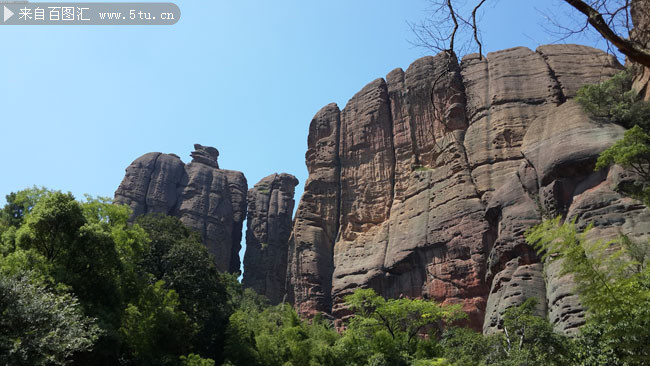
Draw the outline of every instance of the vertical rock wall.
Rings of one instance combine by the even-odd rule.
[[[319,312],[330,313],[332,306],[331,292],[333,268],[333,249],[339,227],[340,197],[340,169],[339,149],[340,127],[340,110],[336,104],[329,104],[320,110],[312,120],[309,127],[308,148],[305,156],[309,176],[305,184],[304,192],[297,209],[294,221],[294,227],[289,242],[287,281],[287,293],[289,300],[293,302],[299,312],[304,315],[312,315]]]
[[[538,298],[538,313],[549,316],[558,329],[571,333],[585,317],[569,278],[558,276],[557,263],[545,265],[525,242],[523,232],[550,214],[577,217],[579,226],[595,220],[594,212],[602,212],[596,228],[612,235],[620,229],[638,238],[650,235],[648,210],[638,202],[618,195],[613,189],[622,172],[592,172],[598,154],[623,134],[621,127],[591,121],[572,100],[581,85],[605,80],[621,68],[614,58],[594,48],[572,45],[550,45],[533,51],[521,47],[492,53],[483,58],[470,54],[459,64],[455,57],[442,54],[417,60],[405,71],[398,69],[362,88],[340,112],[336,105],[328,105],[316,114],[310,126],[306,158],[309,175],[297,212],[289,246],[288,292],[300,313],[328,312],[339,318],[347,314],[342,298],[358,287],[372,287],[386,297],[424,297],[447,303],[460,303],[469,314],[471,326],[489,333],[498,328],[502,311],[530,297]]]
[[[273,174],[264,178],[248,191],[248,210],[246,240],[246,250],[244,260],[243,286],[252,288],[259,294],[266,296],[273,305],[279,303],[284,299],[285,292],[287,265],[288,243],[292,228],[292,219],[294,204],[294,191],[298,181],[293,175],[284,174]]]

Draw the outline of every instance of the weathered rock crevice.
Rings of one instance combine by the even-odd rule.
[[[548,55],[546,55],[539,50],[535,50],[542,58],[546,64],[548,72],[551,78],[554,82],[552,89],[556,91],[557,99],[557,105],[564,103],[566,101],[566,97],[563,92],[563,87],[554,70],[549,63],[548,59]]]

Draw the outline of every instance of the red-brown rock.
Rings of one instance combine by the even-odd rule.
[[[470,316],[469,325],[488,333],[498,330],[502,312],[532,296],[538,299],[537,313],[548,316],[559,330],[572,333],[585,319],[570,278],[559,276],[558,263],[542,263],[534,250],[525,243],[524,232],[550,214],[578,218],[578,224],[594,221],[598,233],[613,233],[622,228],[639,239],[650,235],[650,213],[640,202],[619,196],[612,187],[622,177],[612,172],[592,172],[597,156],[624,132],[619,126],[594,123],[572,100],[581,84],[602,81],[621,68],[615,59],[596,49],[574,45],[552,45],[533,51],[521,47],[492,53],[484,57],[469,55],[460,63],[446,53],[417,60],[405,71],[397,69],[365,86],[340,112],[334,104],[323,108],[311,122],[306,159],[309,175],[296,217],[289,248],[288,294],[302,315],[326,312],[340,318],[348,314],[342,298],[359,287],[370,287],[387,297],[426,297],[445,303],[461,303]]]

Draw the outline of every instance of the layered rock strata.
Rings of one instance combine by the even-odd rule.
[[[617,194],[614,186],[624,178],[621,171],[593,172],[597,155],[623,135],[619,126],[593,121],[572,100],[581,84],[601,82],[622,68],[613,57],[593,48],[574,45],[548,45],[533,51],[521,47],[491,53],[484,57],[469,55],[460,62],[446,53],[417,60],[405,71],[397,69],[365,86],[342,110],[332,103],[318,112],[310,124],[306,160],[309,174],[289,242],[288,295],[300,313],[307,316],[321,311],[341,318],[347,314],[342,298],[357,288],[370,287],[387,297],[426,297],[448,304],[461,303],[471,326],[489,333],[499,328],[500,314],[529,297],[538,298],[538,313],[549,317],[560,331],[571,332],[585,320],[570,278],[559,276],[558,263],[545,264],[525,242],[523,232],[552,214],[576,219],[579,227],[593,221],[597,235],[615,235],[620,230],[639,239],[650,235],[649,210],[638,202]]]
[[[292,229],[292,218],[294,206],[294,192],[298,181],[293,175],[284,174],[273,174],[264,178],[248,191],[248,209],[246,239],[246,250],[244,260],[243,286],[252,288],[259,294],[266,296],[272,304],[277,304],[283,301],[285,292],[287,265],[288,242]]]
[[[193,159],[189,164],[184,164],[177,155],[154,152],[141,156],[127,167],[125,177],[115,193],[115,203],[129,205],[133,210],[133,217],[150,213],[162,213],[178,217],[185,224],[199,232],[209,252],[214,255],[217,268],[223,271],[237,272],[240,268],[239,251],[241,247],[242,226],[246,215],[246,194],[248,187],[242,172],[220,169],[217,162],[219,154],[217,149],[196,144],[191,155]]]

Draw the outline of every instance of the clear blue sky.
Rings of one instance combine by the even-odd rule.
[[[399,66],[405,69],[414,59],[430,53],[407,42],[414,39],[406,21],[418,22],[426,16],[427,1],[365,0],[257,0],[177,1],[183,15],[175,26],[1,26],[0,89],[0,204],[7,193],[34,185],[69,191],[80,197],[86,194],[112,196],[130,162],[144,153],[155,151],[179,154],[187,163],[194,142],[219,148],[221,168],[244,171],[250,186],[272,172],[289,172],[300,179],[296,200],[300,197],[306,176],[304,160],[309,122],[314,114],[324,105],[334,101],[342,108],[350,97],[367,83]],[[560,0],[499,0],[496,6],[487,6],[482,26],[486,52],[522,45],[532,47],[555,40],[541,29],[545,21],[533,4],[551,11],[568,9]]]

